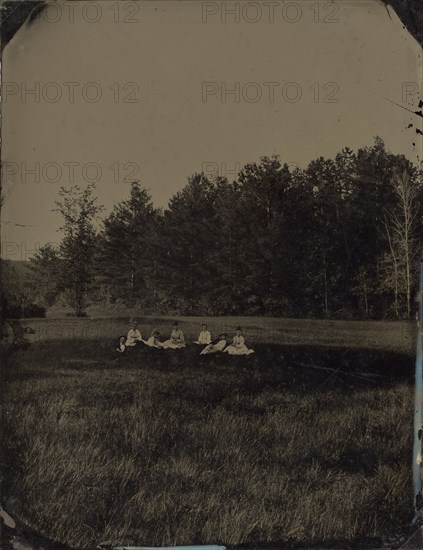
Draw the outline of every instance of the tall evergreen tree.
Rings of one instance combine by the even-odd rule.
[[[108,285],[113,299],[119,299],[128,304],[132,304],[140,302],[146,303],[154,298],[154,293],[157,285],[156,278],[158,231],[160,212],[154,208],[148,191],[140,186],[139,182],[133,182],[130,191],[130,198],[116,205],[112,213],[104,220],[102,230],[98,238],[96,249],[95,264],[98,283]]]
[[[248,291],[244,298],[257,313],[262,313],[280,299],[284,286],[283,282],[287,242],[284,237],[283,225],[287,218],[290,206],[289,199],[289,192],[291,176],[287,165],[282,165],[278,156],[274,155],[270,157],[261,157],[259,164],[254,163],[248,164],[242,169],[239,176],[240,196],[235,212],[237,217],[237,237],[239,245],[239,253],[243,255],[244,284]]]
[[[189,178],[185,187],[169,200],[169,206],[164,215],[162,238],[164,248],[162,258],[164,262],[161,280],[162,285],[174,307],[189,313],[198,311],[199,305],[212,287],[213,283],[212,273],[215,269],[211,261],[213,248],[218,245],[216,241],[217,233],[215,224],[216,192],[216,186],[203,174],[195,174]]]

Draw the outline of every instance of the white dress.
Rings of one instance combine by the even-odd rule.
[[[232,355],[248,355],[254,353],[254,350],[246,348],[244,336],[240,335],[240,336],[236,335],[233,339],[232,344],[227,347],[224,351]]]
[[[203,330],[200,334],[197,341],[194,343],[201,345],[207,345],[211,343],[211,333],[207,330]]]
[[[202,350],[200,354],[206,354],[222,352],[225,348],[227,343],[226,340],[222,339],[223,340],[219,340],[216,344],[210,344],[208,345]]]
[[[150,338],[146,341],[143,342],[150,347],[160,348],[164,346],[163,345],[156,337],[152,336],[150,336]]]
[[[125,345],[128,346],[135,346],[138,342],[142,341],[142,337],[140,332],[137,328],[136,330],[132,329],[128,331],[127,339]]]
[[[162,347],[166,349],[178,349],[186,347],[185,343],[184,336],[181,330],[177,329],[172,331],[170,339],[166,341],[162,344]]]

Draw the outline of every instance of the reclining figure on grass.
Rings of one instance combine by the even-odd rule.
[[[163,343],[159,340],[160,333],[157,329],[153,329],[153,330],[150,337],[147,341],[143,341],[146,345],[153,348],[157,348],[159,349],[163,347]]]
[[[223,332],[218,338],[214,344],[212,343],[208,344],[201,352],[200,354],[202,355],[216,353],[223,352],[227,345],[227,335]]]

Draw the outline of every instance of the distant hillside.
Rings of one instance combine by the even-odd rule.
[[[15,268],[19,276],[23,276],[28,273],[30,273],[30,261],[26,260],[26,261],[21,260],[17,261],[11,260],[7,260],[11,265],[14,269]]]
[[[4,260],[5,262],[15,270],[20,280],[23,281],[26,277],[27,275],[31,273],[29,266],[30,266],[30,261],[26,261],[18,260],[20,261],[8,260]]]

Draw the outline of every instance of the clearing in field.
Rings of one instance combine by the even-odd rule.
[[[4,486],[6,509],[27,525],[51,539],[82,549],[106,540],[123,544],[164,545],[206,543],[233,545],[252,542],[327,546],[334,542],[373,546],[404,529],[413,515],[410,458],[412,445],[413,359],[408,355],[384,351],[254,343],[255,354],[247,357],[199,356],[198,349],[138,351],[119,361],[113,352],[115,340],[106,335],[87,338],[40,339],[9,357],[5,379],[5,442],[6,478]]]

